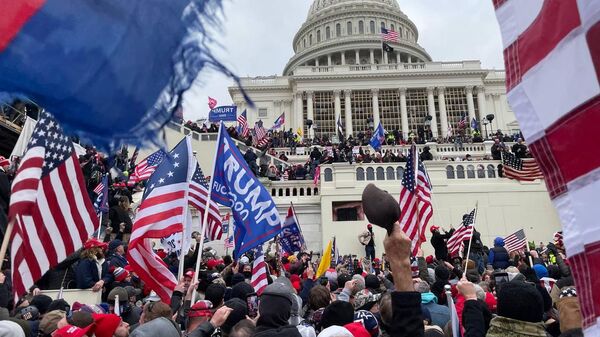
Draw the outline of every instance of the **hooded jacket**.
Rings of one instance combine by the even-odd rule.
[[[494,247],[490,251],[488,257],[488,264],[492,265],[494,269],[505,269],[509,267],[509,259],[510,259],[508,251],[504,247],[505,243],[503,238],[497,236],[494,242]]]
[[[485,337],[546,337],[550,336],[545,331],[543,323],[534,323],[498,316],[491,320],[489,329]]]
[[[136,337],[140,336],[147,337],[177,337],[181,336],[181,333],[177,327],[175,322],[163,317],[159,317],[146,323],[142,324],[133,331],[130,335],[130,337]]]

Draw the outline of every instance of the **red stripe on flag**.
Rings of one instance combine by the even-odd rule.
[[[82,238],[84,243],[87,238],[87,235],[83,219],[78,209],[75,201],[75,197],[71,188],[70,182],[70,178],[67,172],[66,165],[73,165],[67,160],[64,165],[61,165],[58,169],[58,175],[60,179],[66,197],[66,201],[70,209],[71,218],[72,218],[79,232],[79,237]]]
[[[504,52],[507,77],[507,90],[509,91],[515,86],[520,83],[522,76],[543,59],[555,48],[558,43],[574,29],[580,26],[581,22],[576,0],[561,0],[559,1],[545,1],[538,16],[535,20],[519,37],[515,42],[506,48]]]
[[[0,21],[0,51],[4,50],[14,38],[33,15],[43,6],[46,1],[44,0],[4,0],[0,2],[0,11],[2,18]]]
[[[507,0],[493,0],[493,2],[495,9],[497,9],[503,5]]]
[[[600,79],[600,43],[597,42],[600,41],[600,22],[595,23],[588,31],[586,35],[586,39],[588,43],[588,47],[591,55],[590,55],[596,71],[597,78]]]

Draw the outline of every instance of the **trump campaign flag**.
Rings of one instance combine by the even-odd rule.
[[[381,123],[379,123],[379,124],[370,140],[370,144],[372,148],[378,151],[385,142],[385,131]]]
[[[152,249],[152,239],[168,238],[172,233],[184,231],[184,220],[188,210],[188,195],[191,177],[196,167],[196,161],[192,154],[190,137],[185,137],[158,166],[148,181],[133,226],[128,251],[128,260],[133,270],[148,287],[156,292],[163,302],[170,303],[172,292],[178,281],[165,264]]]
[[[220,204],[230,208],[235,221],[235,245],[234,258],[263,243],[275,237],[282,229],[281,218],[277,210],[276,205],[270,194],[258,179],[252,173],[242,155],[225,130],[225,126],[221,123],[219,134],[212,178],[211,198]]]
[[[186,0],[152,1],[141,0],[111,1],[83,0],[74,1],[40,0],[31,1],[11,0],[0,2],[0,75],[0,90],[27,97],[54,114],[67,132],[72,132],[100,147],[107,149],[125,141],[136,145],[146,140],[159,141],[159,132],[172,117],[185,92],[191,85],[205,66],[210,66],[239,80],[215,58],[206,44],[208,27],[216,24],[221,0]]]
[[[302,250],[304,246],[304,239],[300,230],[296,216],[294,210],[291,205],[288,210],[287,216],[285,220],[283,228],[279,237],[279,241],[283,250],[288,253],[291,254]]]

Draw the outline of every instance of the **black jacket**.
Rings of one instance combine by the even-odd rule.
[[[389,333],[390,337],[418,337],[424,335],[424,327],[422,318],[421,303],[421,294],[417,292],[392,292],[392,311],[393,319],[390,325]]]
[[[454,232],[454,229],[451,229],[448,233],[442,234],[438,231],[434,232],[430,241],[435,251],[435,256],[437,260],[447,260],[448,251],[447,247],[446,240],[450,238]]]
[[[296,326],[288,325],[283,327],[266,329],[259,327],[257,327],[254,337],[280,337],[278,336],[285,337],[302,337],[302,336]]]

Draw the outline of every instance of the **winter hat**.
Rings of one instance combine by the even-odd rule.
[[[301,280],[299,276],[294,274],[292,275],[290,275],[290,280],[293,287],[297,292],[300,292],[301,288]]]
[[[364,213],[369,221],[370,222],[386,229],[387,229],[388,233],[392,231],[394,223],[400,218],[400,208],[396,199],[387,192],[380,189],[371,183],[367,185],[362,194],[362,202]]]
[[[270,328],[278,328],[289,324],[289,320],[291,317],[293,304],[295,300],[289,287],[280,283],[273,283],[267,286],[260,297],[259,309],[260,315],[256,325]]]
[[[231,281],[231,285],[233,286],[237,285],[237,284],[245,281],[245,276],[241,273],[237,273],[233,275]]]
[[[24,330],[23,330],[19,324],[13,321],[5,320],[1,321],[0,322],[0,337],[26,337]]]
[[[249,258],[246,256],[242,256],[239,260],[240,264],[243,264],[244,265],[249,263]]]
[[[559,299],[556,304],[559,313],[560,331],[563,333],[569,330],[573,329],[582,328],[582,319],[580,306],[577,297],[577,293],[575,287],[568,287],[562,289],[559,295]]]
[[[247,283],[242,281],[242,282],[236,284],[232,287],[231,291],[230,298],[237,298],[243,300],[241,301],[246,301],[248,295],[254,293],[254,289],[251,285]]]
[[[340,273],[339,275],[338,273],[337,281],[338,287],[342,288],[344,287],[346,282],[352,280],[352,276],[350,274],[346,273]]]
[[[449,269],[444,266],[440,265],[435,268],[435,274],[436,280],[441,281],[448,281],[450,274]]]
[[[380,282],[378,277],[377,276],[372,274],[368,274],[365,278],[365,287],[369,289],[379,289],[380,287]]]
[[[533,267],[534,270],[536,275],[537,275],[538,279],[540,279],[544,277],[548,277],[548,271],[546,267],[540,264],[535,264]]]
[[[120,267],[116,267],[115,269],[114,267],[113,274],[116,282],[123,282],[129,276],[129,272],[124,269],[125,268]]]
[[[127,291],[128,297],[138,296],[142,293],[141,289],[136,288],[132,286],[127,286],[123,288]]]
[[[495,313],[497,309],[497,301],[493,294],[489,292],[486,292],[485,295],[485,301],[487,305],[489,310],[493,313]]]
[[[344,325],[345,328],[349,331],[350,331],[353,337],[371,337],[370,333],[368,332],[362,324],[358,322],[348,324]]]
[[[324,311],[321,320],[321,327],[326,328],[335,325],[343,326],[346,324],[352,323],[354,319],[354,310],[353,305],[349,303],[344,301],[336,300],[327,306]]]
[[[218,284],[210,284],[207,288],[205,292],[205,300],[207,300],[211,302],[214,307],[216,307],[220,305],[223,301],[224,295],[225,295],[226,287],[222,285]]]
[[[363,310],[359,310],[354,313],[354,322],[360,322],[369,333],[371,337],[375,337],[379,336],[379,325],[377,319],[375,315],[369,311]]]
[[[94,323],[94,320],[91,313],[83,311],[76,311],[74,312],[73,312],[70,318],[67,318],[67,322],[71,325],[76,326],[81,328],[86,327]]]
[[[107,301],[115,301],[117,295],[119,298],[119,302],[125,302],[129,300],[128,294],[126,290],[122,287],[114,287],[110,292],[107,298]]]
[[[63,299],[56,299],[51,302],[47,310],[48,312],[56,310],[61,310],[67,312],[71,311],[70,310],[70,305]]]
[[[68,325],[56,331],[53,337],[82,337],[86,336],[95,330],[95,325],[91,325],[84,328]],[[96,336],[101,336],[103,332],[96,332]]]
[[[114,314],[92,314],[96,325],[95,334],[96,337],[113,337],[114,333],[121,323],[121,318]]]
[[[503,283],[497,292],[497,312],[499,316],[505,317],[528,322],[537,323],[542,321],[544,311],[543,307],[544,303],[541,295],[534,285],[528,283],[517,281]]]
[[[277,296],[286,299],[291,306],[293,300],[291,292],[291,286],[286,285],[282,282],[275,282],[271,284],[266,287],[261,295],[261,301],[263,301],[263,298],[267,296]],[[281,278],[276,279],[280,280]]]
[[[53,310],[46,313],[39,324],[39,328],[42,332],[46,334],[50,334],[56,330],[58,322],[66,316],[66,312],[61,310]]]
[[[285,287],[286,291],[290,293],[293,293],[294,288],[290,280],[291,279],[289,279],[283,275],[274,280],[272,284],[276,283],[280,284]]]
[[[430,255],[426,257],[425,260],[428,265],[433,263],[434,262],[434,258],[433,255]]]
[[[201,300],[197,302],[189,309],[189,312],[188,317],[212,317],[212,313],[211,309],[213,308],[213,303],[208,300]]]
[[[331,326],[327,328],[321,331],[322,332],[318,334],[318,337],[353,337],[353,335],[349,330],[342,326]]]
[[[17,318],[28,321],[35,321],[39,319],[40,315],[40,313],[38,309],[34,306],[31,305],[24,308],[20,309],[18,315],[16,315]]]
[[[354,308],[357,310],[370,310],[377,301],[379,296],[375,296],[372,292],[367,289],[360,290],[355,296],[354,304]]]
[[[35,295],[30,302],[30,305],[36,307],[41,315],[45,314],[48,310],[49,307],[52,302],[52,298],[46,295]]]
[[[123,242],[121,240],[117,239],[110,241],[110,243],[108,245],[108,251],[110,252],[114,251],[117,247],[123,245]]]
[[[229,334],[233,326],[243,319],[245,319],[248,314],[248,310],[246,302],[238,298],[232,298],[223,304],[228,307],[233,309],[233,310],[228,317],[221,327],[221,328],[225,333]]]

